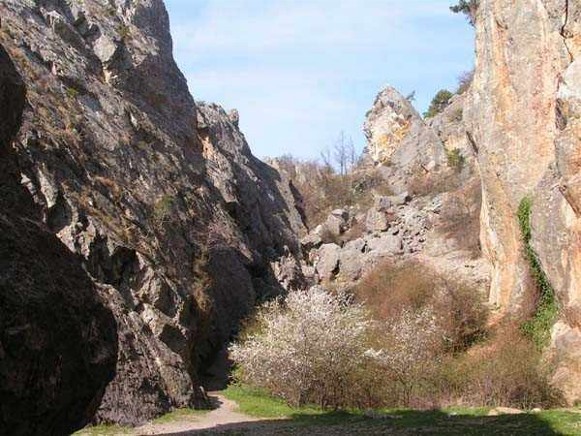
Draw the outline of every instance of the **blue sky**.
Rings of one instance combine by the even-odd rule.
[[[219,103],[226,109],[237,108],[240,114],[240,125],[255,155],[261,157],[291,154],[301,158],[317,158],[321,150],[334,144],[341,131],[352,137],[359,150],[365,145],[362,127],[366,111],[371,108],[375,95],[389,83],[406,95],[416,90],[416,107],[422,112],[440,88],[454,88],[459,75],[473,66],[473,32],[462,16],[452,14],[448,8],[454,0],[165,0],[171,20],[175,58],[186,77],[194,99]]]

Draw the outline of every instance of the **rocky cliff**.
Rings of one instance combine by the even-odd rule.
[[[339,204],[319,226],[315,227],[303,241],[304,249],[308,252],[314,280],[323,283],[333,282],[335,286],[349,287],[377,268],[384,268],[389,264],[410,262],[434,272],[450,282],[461,283],[473,292],[487,292],[489,269],[487,261],[483,259],[478,241],[480,205],[480,182],[474,152],[467,138],[463,117],[464,95],[456,95],[449,106],[429,122],[422,119],[408,100],[391,86],[379,92],[363,128],[368,140],[367,159],[373,163],[360,165],[350,176],[353,190],[362,185],[370,191],[371,205],[360,202],[348,207]],[[371,177],[379,177],[375,187],[366,185]]]
[[[530,310],[527,306],[535,297],[536,291],[529,266],[525,259],[517,211],[524,198],[532,199],[532,245],[556,294],[559,306],[559,319],[552,329],[552,348],[557,369],[553,380],[571,403],[581,397],[581,323],[581,296],[578,285],[581,278],[579,194],[580,107],[581,72],[579,56],[581,48],[581,5],[577,2],[562,0],[532,1],[526,0],[515,7],[514,2],[502,0],[481,0],[476,21],[476,69],[474,81],[465,110],[470,138],[476,151],[482,179],[483,197],[481,236],[484,250],[493,267],[490,301],[496,306],[499,315]]]
[[[239,321],[257,301],[297,285],[302,279],[294,261],[299,251],[298,237],[303,225],[294,204],[298,202],[287,181],[274,170],[254,158],[237,126],[236,116],[212,105],[196,105],[173,59],[167,16],[162,0],[69,1],[61,0],[6,0],[0,3],[0,41],[10,54],[29,91],[22,126],[15,147],[25,185],[41,211],[44,222],[73,253],[77,253],[118,322],[119,350],[116,377],[108,386],[96,419],[134,425],[176,407],[202,404],[199,377],[213,362],[223,345],[236,330]]]
[[[98,296],[94,285],[84,270],[78,257],[72,253],[41,223],[39,210],[34,204],[30,195],[20,184],[20,172],[10,145],[20,126],[22,113],[25,103],[25,87],[4,49],[0,46],[0,432],[7,435],[47,435],[68,434],[82,427],[91,420],[108,384],[114,376],[117,353],[116,326],[112,315]]]

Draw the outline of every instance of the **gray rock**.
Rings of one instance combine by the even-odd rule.
[[[385,212],[389,210],[392,206],[392,202],[390,198],[391,197],[383,196],[379,196],[374,199],[374,208],[376,211]]]
[[[104,64],[110,63],[114,58],[119,48],[118,44],[112,38],[107,35],[103,34],[94,42],[93,50],[98,59]]]
[[[352,251],[357,251],[361,253],[365,252],[366,246],[366,240],[363,238],[359,238],[348,242],[343,246],[343,250]]]
[[[20,184],[20,169],[12,152],[11,141],[20,126],[25,100],[25,88],[6,51],[0,46],[0,260],[0,373],[0,434],[13,435],[70,434],[86,425],[95,413],[107,385],[114,376],[117,357],[117,332],[113,315],[104,305],[79,258],[68,250],[40,221],[40,210],[33,202],[30,194]]]
[[[341,219],[342,221],[347,222],[349,218],[349,213],[347,210],[343,209],[336,209],[331,212],[332,217],[333,216]]]
[[[320,278],[324,280],[330,280],[334,278],[338,272],[339,261],[341,249],[338,245],[332,243],[323,245],[317,250],[316,257],[315,266]]]
[[[203,405],[199,381],[257,301],[299,286],[295,260],[302,258],[299,240],[305,233],[300,210],[301,199],[287,177],[254,157],[235,121],[219,105],[195,103],[173,58],[168,16],[162,0],[111,2],[88,0],[75,3],[75,17],[63,1],[45,1],[38,7],[27,1],[10,0],[2,3],[2,22],[11,22],[12,37],[5,40],[11,52],[23,54],[17,58],[27,89],[28,107],[16,148],[25,178],[46,222],[71,251],[79,255],[99,290],[105,295],[121,332],[116,376],[108,386],[96,420],[138,425],[174,408]],[[82,50],[70,44],[38,14],[45,8],[59,12],[58,18],[71,32],[79,32],[83,22],[99,32],[87,36]],[[48,66],[55,74],[43,74],[48,83],[36,79]]]
[[[309,251],[313,249],[315,249],[319,247],[323,244],[323,240],[319,234],[317,232],[313,231],[301,240],[301,244],[304,250],[308,252]]]
[[[398,255],[403,253],[402,239],[397,235],[386,234],[382,234],[381,237],[371,237],[366,240],[369,251],[374,255]]]
[[[401,206],[407,204],[410,200],[411,202],[411,197],[408,192],[403,192],[403,193],[393,196],[388,197],[391,202],[394,206]]]
[[[350,282],[354,282],[360,279],[366,263],[365,248],[366,250],[366,243],[364,239],[361,238],[345,244],[340,253],[339,262],[339,267],[341,278]]]
[[[233,109],[228,112],[228,116],[230,120],[235,127],[239,127],[239,122],[240,118],[239,113],[237,109]]]
[[[327,219],[323,225],[323,235],[333,238],[340,236],[345,230],[346,226],[346,221],[341,217],[336,215],[330,214]]]
[[[386,231],[389,227],[389,223],[388,216],[384,211],[378,211],[374,208],[369,210],[367,214],[365,223],[367,231],[372,233],[375,232],[382,232]]]

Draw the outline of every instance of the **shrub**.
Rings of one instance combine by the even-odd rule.
[[[170,195],[164,195],[158,200],[157,200],[153,207],[153,221],[156,226],[161,226],[169,221],[173,215],[175,203],[175,198]]]
[[[341,207],[357,205],[364,208],[372,205],[375,192],[379,195],[393,195],[388,184],[377,171],[371,170],[358,171],[354,169],[344,175],[336,173],[332,167],[313,161],[302,161],[288,155],[277,158],[273,163],[291,179],[294,186],[302,197],[307,225],[312,228],[325,221],[329,213],[334,209]]]
[[[522,237],[525,248],[525,254],[531,270],[534,281],[538,290],[538,299],[533,317],[522,325],[522,330],[535,344],[537,348],[542,349],[547,346],[550,340],[550,331],[556,320],[559,312],[558,304],[556,300],[554,291],[543,269],[539,259],[531,244],[532,233],[530,222],[532,203],[531,198],[525,197],[520,203],[517,214]]]
[[[461,171],[464,166],[465,162],[465,157],[461,153],[461,151],[457,148],[450,150],[446,150],[447,162],[448,166],[454,169],[459,172]]]
[[[413,391],[428,379],[430,374],[438,361],[438,356],[441,351],[442,331],[438,317],[432,307],[424,307],[418,310],[405,309],[388,323],[384,324],[381,330],[380,340],[381,350],[368,350],[367,355],[375,361],[384,372],[384,382],[392,384],[391,398],[395,405],[410,406]]]
[[[307,291],[298,291],[289,294],[285,301],[279,299],[265,304],[259,309],[248,333],[242,335],[241,340],[230,347],[231,357],[238,367],[237,377],[243,382],[255,387],[262,388],[285,399],[293,406],[300,406],[311,403],[317,404],[324,408],[336,408],[361,403],[360,386],[364,385],[359,377],[364,375],[366,345],[370,327],[363,306],[349,302],[344,296],[334,296],[318,287]]]
[[[456,94],[460,95],[467,91],[470,87],[473,81],[475,73],[474,69],[470,70],[463,73],[458,77],[458,87],[456,91]]]
[[[389,325],[396,323],[399,319],[400,314],[407,311],[420,314],[426,307],[430,307],[438,323],[441,333],[440,350],[455,353],[464,351],[486,335],[487,312],[478,290],[468,289],[463,285],[446,279],[440,276],[431,269],[418,262],[407,262],[400,264],[385,263],[379,266],[362,280],[352,291],[356,299],[365,303],[375,319]]]
[[[547,407],[560,404],[560,399],[550,384],[550,369],[543,359],[540,351],[512,325],[501,325],[489,342],[467,353],[449,358],[440,369],[440,378],[437,392],[447,392],[448,401],[494,407],[499,406],[507,406],[525,409],[536,407]]]
[[[442,112],[449,104],[450,100],[454,94],[448,90],[442,89],[436,94],[432,100],[428,109],[424,114],[424,118],[430,118]]]
[[[450,10],[455,13],[461,13],[465,14],[470,24],[473,26],[475,25],[476,15],[479,5],[479,0],[459,0],[458,4],[450,6]]]

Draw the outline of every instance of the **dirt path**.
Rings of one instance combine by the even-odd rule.
[[[134,430],[137,435],[154,435],[185,434],[191,431],[207,429],[215,429],[222,426],[227,426],[232,424],[249,423],[260,421],[265,419],[253,417],[239,412],[237,404],[233,401],[229,400],[219,393],[209,393],[209,397],[216,403],[217,408],[204,414],[187,416],[170,422],[158,423],[149,423]]]

